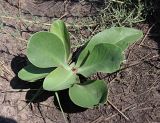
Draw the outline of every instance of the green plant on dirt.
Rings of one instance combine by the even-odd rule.
[[[146,18],[144,14],[146,13],[145,8],[145,1],[147,0],[141,1],[143,0],[104,0],[104,3],[102,7],[101,8],[97,8],[98,12],[97,16],[94,19],[100,26],[102,28],[116,26],[128,26],[132,27],[135,23],[136,24],[140,22],[143,22]]]
[[[29,40],[27,48],[27,56],[30,63],[19,72],[18,75],[20,79],[30,82],[35,82],[40,79],[44,79],[43,86],[44,90],[56,92],[56,96],[58,97],[57,92],[58,91],[66,89],[69,89],[69,95],[71,100],[77,105],[86,108],[92,108],[100,104],[104,104],[107,99],[107,86],[103,80],[94,80],[80,81],[79,75],[83,75],[86,78],[93,74],[97,72],[112,73],[120,69],[120,65],[124,59],[124,52],[127,47],[131,44],[140,39],[144,34],[140,31],[132,28],[118,27],[114,27],[100,32],[91,38],[91,40],[86,44],[84,49],[81,52],[76,62],[73,62],[72,57],[71,46],[69,34],[66,27],[64,21],[58,20],[52,24],[49,32],[38,32],[33,35]]]

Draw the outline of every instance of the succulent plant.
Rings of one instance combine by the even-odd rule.
[[[142,32],[136,29],[123,27],[113,27],[100,32],[91,38],[90,42],[87,42],[86,47],[82,51],[79,56],[76,62],[72,62],[71,56],[72,56],[70,39],[69,34],[64,22],[60,20],[56,20],[52,25],[49,32],[38,32],[34,34],[29,40],[27,48],[27,57],[30,62],[30,64],[22,69],[18,74],[19,78],[26,81],[31,82],[35,82],[40,79],[44,79],[43,88],[48,91],[53,91],[55,92],[60,90],[69,89],[69,95],[72,101],[77,105],[86,108],[91,108],[100,104],[104,104],[107,99],[107,92],[108,94],[107,86],[103,80],[88,80],[83,82],[79,79],[79,75],[83,75],[86,78],[93,74],[97,72],[112,73],[120,69],[120,65],[124,59],[124,52],[126,48],[133,43],[138,40],[143,36]]]

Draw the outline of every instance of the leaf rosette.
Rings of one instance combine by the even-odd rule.
[[[120,69],[121,64],[124,59],[124,55],[123,53],[128,46],[132,44],[136,41],[140,39],[143,35],[141,31],[132,28],[118,27],[114,27],[110,29],[107,29],[93,36],[89,42],[87,42],[86,47],[82,51],[79,56],[76,62],[72,62],[71,57],[72,56],[71,49],[71,45],[68,31],[64,22],[60,20],[57,20],[51,25],[50,32],[38,32],[33,34],[29,40],[27,47],[27,57],[30,62],[30,64],[22,69],[18,74],[19,78],[26,81],[31,82],[35,82],[40,79],[44,79],[43,86],[44,89],[50,91],[57,91],[67,89],[69,89],[69,95],[72,101],[77,105],[86,108],[92,108],[98,104],[102,104],[106,103],[108,91],[107,90],[107,86],[103,80],[88,80],[82,83],[79,78],[79,74],[83,75],[86,78],[93,74],[97,72],[112,73]]]

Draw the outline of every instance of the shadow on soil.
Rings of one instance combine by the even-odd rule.
[[[149,33],[149,37],[154,40],[157,44],[158,45],[158,49],[157,49],[159,52],[160,54],[160,0],[144,0],[146,4],[145,5],[146,11],[148,10],[146,22],[147,23],[149,24],[149,28],[151,29]]]
[[[43,83],[43,80],[38,80],[38,81],[34,83],[30,83],[19,79],[18,77],[18,73],[21,69],[27,65],[27,60],[26,56],[22,55],[18,55],[20,56],[16,56],[12,59],[11,66],[11,67],[16,76],[11,80],[10,84],[13,89],[28,89],[28,91],[26,93],[26,103],[32,102],[33,103],[38,103],[45,101],[50,97],[54,95],[54,93],[52,92],[47,91],[43,90],[44,89],[38,90],[42,87]],[[65,91],[59,91],[58,93],[62,107],[64,111],[64,112],[69,113],[81,112],[87,110],[85,109],[80,107],[72,103],[72,102],[69,97],[68,92],[68,90],[63,90]],[[60,109],[59,105],[58,104],[57,100],[55,97],[54,103],[57,108]]]
[[[87,109],[78,106],[73,103],[70,98],[68,92],[68,90],[69,89],[58,92],[59,97],[62,107],[64,111],[64,112],[69,113],[73,113],[82,112],[86,110]],[[55,97],[54,103],[59,110],[60,110],[60,107],[59,107],[57,99]]]
[[[0,117],[0,123],[17,123],[14,119],[8,118],[1,116]]]

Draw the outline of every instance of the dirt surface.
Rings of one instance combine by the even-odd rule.
[[[37,85],[26,83],[18,79],[17,74],[22,67],[26,65],[26,58],[25,58],[27,39],[33,33],[39,31],[46,30],[48,26],[41,24],[36,24],[33,19],[46,23],[50,23],[52,18],[62,18],[67,22],[71,23],[76,20],[80,21],[88,15],[88,14],[93,15],[96,13],[94,7],[95,7],[95,3],[82,2],[82,3],[74,1],[69,2],[48,0],[44,2],[33,2],[33,0],[18,0],[7,0],[0,0],[0,10],[1,22],[0,20],[1,27],[0,38],[0,59],[2,70],[0,80],[0,123],[64,123],[64,120],[60,111],[56,100],[51,92],[42,91],[40,96],[36,97],[35,100],[28,104],[27,102],[32,99],[36,93],[33,89],[38,89],[42,84],[41,80]],[[144,31],[144,38],[140,41],[130,47],[126,52],[126,61],[122,66],[123,69],[113,74],[99,74],[92,78],[97,78],[98,77],[105,80],[109,88],[109,100],[121,111],[122,111],[129,120],[125,118],[110,104],[109,104],[92,109],[85,109],[74,106],[66,95],[68,91],[60,92],[60,100],[63,106],[67,119],[69,123],[160,123],[160,59],[159,55],[160,47],[160,25],[156,24],[155,25],[149,24],[142,24],[137,27]],[[33,23],[27,22],[23,19],[33,21]],[[87,35],[91,33],[82,32]],[[19,20],[16,16],[22,17]],[[21,90],[24,92],[14,92]],[[76,44],[73,40],[72,44]]]

